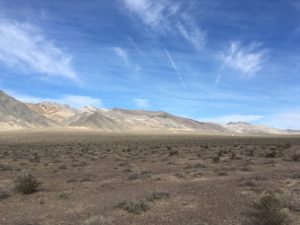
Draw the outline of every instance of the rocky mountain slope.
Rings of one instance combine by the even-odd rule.
[[[96,128],[107,131],[137,131],[141,130],[150,131],[154,130],[169,131],[194,131],[210,133],[219,133],[226,132],[227,129],[219,125],[211,123],[203,123],[193,120],[185,118],[175,116],[164,112],[157,112],[138,110],[129,110],[117,109],[107,110],[95,109],[93,110],[84,110],[80,113],[75,116],[68,119],[66,123],[70,126],[77,127],[87,127]]]
[[[29,128],[48,127],[58,125],[53,121],[48,119],[42,115],[38,113],[33,111],[25,104],[8,95],[2,91],[0,91],[0,127],[3,129],[10,129]]]
[[[47,128],[51,127],[72,128],[88,128],[111,132],[134,131],[150,131],[181,132],[186,131],[210,134],[227,134],[231,135],[240,134],[283,134],[294,133],[291,131],[284,131],[277,129],[264,126],[252,125],[244,122],[230,123],[223,125],[207,122],[201,122],[194,120],[173,115],[165,112],[158,111],[128,110],[116,108],[112,109],[100,109],[93,107],[87,106],[80,109],[73,109],[67,105],[63,105],[52,102],[30,103],[26,104],[21,102],[1,91],[0,92],[0,129],[13,129],[36,128]]]
[[[274,128],[269,127],[260,125],[254,125],[244,122],[229,122],[231,123],[227,123],[224,127],[225,127],[229,130],[236,133],[247,134],[284,134],[288,132]]]
[[[290,134],[300,134],[300,130],[295,130],[287,129],[289,130],[286,130],[284,131]]]
[[[62,105],[52,102],[42,102],[40,103],[34,104],[30,103],[26,105],[31,109],[31,110],[36,112],[51,120],[53,120],[58,123],[63,123],[65,119],[66,119],[75,115],[76,115],[77,111],[74,109],[73,109],[67,105]]]

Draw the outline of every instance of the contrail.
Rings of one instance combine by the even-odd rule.
[[[178,69],[173,59],[166,48],[164,46],[164,50],[172,66],[172,67],[175,71],[176,72],[179,79],[181,83],[181,84],[185,91],[187,91],[187,88],[185,84],[181,74]]]

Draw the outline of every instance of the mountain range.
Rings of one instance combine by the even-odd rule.
[[[5,130],[43,128],[71,128],[92,129],[109,132],[124,132],[131,131],[152,132],[156,131],[171,132],[194,132],[206,134],[287,134],[291,133],[294,134],[299,132],[290,130],[289,131],[281,130],[264,126],[253,125],[245,122],[233,122],[223,125],[211,122],[200,122],[192,119],[176,116],[165,112],[159,111],[129,110],[116,108],[110,109],[103,109],[87,106],[80,109],[75,109],[67,105],[64,105],[53,102],[29,103],[24,103],[10,96],[4,92],[0,90],[0,129]]]

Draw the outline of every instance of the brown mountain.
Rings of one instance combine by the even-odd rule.
[[[229,123],[225,125],[220,125],[215,123],[201,122],[191,119],[177,116],[164,112],[158,111],[128,110],[116,108],[112,109],[100,109],[93,107],[87,106],[80,109],[73,109],[67,105],[63,105],[52,102],[43,102],[35,104],[30,103],[26,104],[21,102],[1,91],[0,92],[0,129],[7,129],[42,128],[48,128],[55,127],[97,129],[97,130],[113,132],[138,131],[145,131],[150,132],[154,131],[173,132],[193,132],[209,134],[224,134],[228,135],[249,134],[293,134],[293,131],[284,131],[277,129],[259,125],[253,125],[248,123],[242,122]]]
[[[26,105],[32,110],[48,118],[48,119],[56,121],[58,123],[63,123],[66,119],[76,115],[77,111],[78,110],[73,109],[67,105],[63,105],[52,102],[43,102],[35,104],[30,103]]]
[[[244,122],[229,122],[231,123],[227,123],[225,126],[227,129],[232,131],[232,132],[244,134],[284,134],[288,132],[274,128],[261,125],[254,125]]]
[[[96,129],[100,129],[106,131],[193,131],[207,133],[222,133],[227,131],[227,129],[217,124],[211,123],[204,123],[193,120],[172,115],[164,112],[160,112],[139,110],[131,110],[117,109],[107,110],[95,109],[91,110],[85,109],[82,112],[73,117],[68,119],[67,122],[68,125],[74,127],[87,127]]]
[[[48,119],[42,115],[32,110],[25,104],[8,95],[2,91],[0,91],[0,127],[3,129],[9,129],[28,128],[49,127],[57,125],[56,123]]]

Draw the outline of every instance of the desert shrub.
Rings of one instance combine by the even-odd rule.
[[[239,186],[254,187],[258,186],[258,183],[254,180],[242,180],[240,184],[239,185]]]
[[[149,201],[153,202],[159,200],[166,199],[170,198],[170,195],[168,193],[164,192],[154,191],[155,192],[148,193],[146,196],[146,200]]]
[[[9,165],[1,164],[0,165],[0,171],[4,171],[2,172],[7,171],[11,171],[12,170],[10,166]]]
[[[40,163],[40,158],[38,154],[39,153],[34,153],[33,157],[28,160],[32,163]]]
[[[15,190],[19,193],[26,194],[30,194],[37,191],[39,186],[42,184],[36,180],[30,173],[26,172],[23,171],[17,175],[14,181],[14,186]]]
[[[300,173],[295,173],[291,174],[290,178],[295,179],[300,179]]]
[[[259,175],[254,175],[256,176],[252,176],[252,180],[253,179],[258,182],[267,181],[268,180],[267,177]]]
[[[233,152],[230,157],[231,161],[232,160],[236,159],[236,153]]]
[[[138,201],[134,200],[132,201],[124,201],[118,204],[117,207],[118,208],[125,210],[130,213],[139,214],[146,211],[150,209],[150,206],[146,203],[148,202],[142,201]]]
[[[84,167],[88,165],[88,163],[84,161],[81,162],[77,165],[80,167]]]
[[[207,167],[203,164],[199,162],[199,163],[194,164],[193,167],[194,168],[205,168]]]
[[[151,177],[151,171],[149,170],[143,170],[141,173],[141,175],[147,177]]]
[[[140,178],[140,175],[136,173],[133,173],[129,175],[127,179],[130,180],[136,180]]]
[[[243,167],[239,170],[243,171],[247,171],[246,172],[252,171],[251,167],[246,165],[245,166],[241,166]]]
[[[69,195],[66,193],[59,193],[57,197],[59,197],[57,198],[61,200],[65,200],[69,199]]]
[[[13,224],[16,225],[39,225],[39,224],[35,222],[31,222],[26,220],[23,220],[19,221],[19,220]]]
[[[75,179],[70,179],[65,182],[69,183],[73,183],[78,181]]]
[[[247,154],[251,157],[255,156],[254,155],[254,150],[252,148],[250,151],[249,149],[249,154]]]
[[[67,168],[67,166],[66,165],[62,165],[57,168],[60,170],[66,170]]]
[[[274,158],[278,155],[277,154],[275,150],[273,150],[270,152],[265,154],[265,157],[268,158]]]
[[[299,162],[300,160],[300,154],[298,153],[297,155],[296,153],[292,155],[292,160],[295,162]]]
[[[300,197],[297,195],[291,192],[287,192],[280,195],[280,199],[284,208],[287,208],[291,210],[291,211],[300,212]]]
[[[175,151],[170,151],[169,154],[171,156],[178,155],[179,154],[177,150],[173,150]]]
[[[213,164],[214,163],[218,163],[220,161],[220,157],[218,156],[214,156],[212,159]]]
[[[178,178],[185,178],[185,174],[181,173],[175,173],[174,176]]]
[[[18,223],[18,225],[41,225],[35,222],[20,222],[22,223]]]
[[[229,174],[223,169],[221,168],[216,170],[216,174],[219,176],[226,176]]]
[[[133,168],[126,168],[121,172],[128,173],[133,172],[132,169]]]
[[[283,207],[283,205],[281,201],[272,193],[268,193],[264,195],[257,202],[253,204],[252,209],[249,213],[250,218],[249,219],[246,224],[253,225],[286,225],[290,224],[289,216]]]
[[[113,223],[111,219],[106,218],[102,216],[94,216],[90,218],[83,222],[83,225],[113,225]]]
[[[119,166],[128,166],[128,162],[122,162],[117,165]]]
[[[200,162],[198,163],[192,164],[188,164],[185,168],[184,166],[184,169],[189,169],[202,168],[206,168],[206,166]]]
[[[129,175],[127,179],[129,180],[133,180],[144,179],[151,177],[151,171],[147,170],[145,170],[139,173],[133,173]]]
[[[1,200],[5,199],[9,197],[9,194],[7,192],[0,190],[0,200]]]

